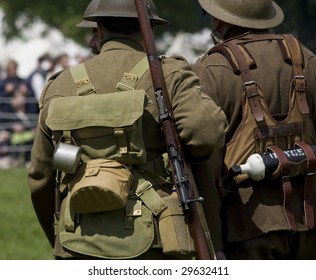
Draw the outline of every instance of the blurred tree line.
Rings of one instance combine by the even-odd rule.
[[[56,0],[52,1],[32,0],[0,0],[0,6],[4,11],[4,17],[3,26],[5,31],[4,36],[9,39],[15,36],[19,36],[21,30],[40,18],[50,26],[55,27],[61,30],[65,36],[70,37],[79,42],[83,43],[85,37],[89,31],[74,27],[74,25],[80,21],[86,7],[90,0]],[[275,0],[285,12],[285,20],[281,26],[277,27],[275,31],[282,32],[292,33],[298,37],[306,46],[316,52],[316,32],[313,30],[316,25],[316,0]],[[204,27],[209,27],[210,21],[208,17],[203,15],[197,0],[156,0],[155,2],[160,16],[170,21],[170,25],[157,28],[158,36],[167,30],[174,33],[180,30],[187,32],[194,32],[198,31]]]

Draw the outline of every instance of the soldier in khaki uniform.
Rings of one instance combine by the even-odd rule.
[[[193,68],[197,74],[206,93],[225,111],[229,124],[226,140],[227,147],[234,145],[234,141],[243,134],[247,134],[247,127],[240,127],[243,117],[242,89],[254,81],[263,91],[269,110],[273,116],[279,115],[280,120],[285,120],[285,116],[289,113],[289,90],[293,74],[292,65],[284,58],[279,45],[280,40],[270,39],[274,36],[269,29],[279,25],[283,20],[283,13],[280,7],[272,0],[246,1],[231,0],[223,1],[198,0],[204,12],[210,14],[212,19],[212,34],[215,46],[208,51],[198,59]],[[282,185],[280,180],[254,182],[247,180],[232,189],[230,193],[222,199],[222,212],[218,209],[217,221],[221,219],[222,223],[222,247],[228,259],[316,259],[316,236],[313,213],[310,230],[306,224],[306,217],[304,211],[304,176],[291,178],[292,188],[292,197],[290,201],[293,221],[291,225],[284,210]],[[309,115],[314,127],[316,119],[315,107],[316,103],[316,57],[312,52],[301,45],[305,70],[302,77],[307,81],[307,102],[309,109]],[[224,53],[215,51],[221,45],[232,46],[237,39],[241,50],[248,55],[249,69],[240,67],[238,71],[232,66],[237,62],[225,57]],[[209,175],[214,184],[227,175],[226,171],[230,166],[223,165],[224,154],[218,152],[211,160],[212,165]],[[246,139],[235,148],[235,154],[240,149],[248,146],[254,136],[250,133],[250,138]],[[244,84],[239,71],[245,76],[252,74],[252,80]],[[243,45],[250,37],[253,41]],[[314,198],[315,203],[315,179],[314,182]],[[314,138],[313,127],[310,131]]]
[[[187,62],[182,58],[168,58],[162,57],[163,72],[172,106],[175,123],[188,159],[193,162],[207,159],[212,153],[223,146],[226,126],[226,119],[224,114],[221,110],[203,91],[196,76]],[[74,240],[67,248],[61,246],[60,237],[55,240],[54,227],[54,214],[55,210],[54,191],[56,172],[52,166],[57,134],[50,129],[48,118],[52,112],[52,105],[59,97],[66,98],[77,96],[77,89],[72,74],[72,68],[63,71],[50,79],[42,94],[40,105],[41,112],[38,124],[36,137],[32,151],[32,163],[28,173],[33,205],[40,223],[52,247],[56,258],[91,258],[98,257],[96,253],[86,254],[84,242]],[[100,54],[85,62],[84,66],[89,77],[87,84],[93,84],[92,90],[98,93],[114,93],[125,72],[130,72],[133,67],[146,56],[142,42],[142,35],[139,28],[136,10],[133,1],[104,1],[96,0],[97,5],[95,11],[85,15],[85,19],[97,21],[99,38],[102,46]],[[161,155],[165,153],[163,134],[158,119],[158,113],[150,71],[147,69],[140,78],[135,89],[144,89],[146,94],[142,125],[143,139],[146,151],[145,163],[140,165],[132,165],[131,169],[136,169],[152,175],[160,182],[168,181],[167,169],[161,169],[163,161]],[[99,136],[87,134],[80,139],[74,138],[83,151],[82,159],[92,159],[96,157],[103,157],[102,152],[105,148],[106,139],[101,128],[93,133]],[[164,254],[159,243],[159,236],[155,234],[146,252],[135,254],[134,258],[164,259],[177,257]],[[154,4],[151,0],[147,0],[151,24],[155,25],[167,22],[158,16]],[[120,249],[124,255],[128,249],[122,246],[134,231],[130,231],[111,252],[118,258],[129,258],[129,256],[119,257]],[[93,213],[76,215],[75,227],[69,230],[74,231],[86,217],[96,217]],[[81,108],[75,108],[79,117],[85,123],[85,116],[81,117],[79,113],[88,115],[93,114],[93,107],[89,112],[84,110],[84,104]],[[104,238],[97,234],[93,235],[90,227],[86,231],[86,238]],[[146,236],[140,236],[134,241],[140,246],[146,242]],[[166,196],[171,190],[169,185],[167,190],[156,190],[160,194]],[[106,227],[114,228],[119,221],[115,218]],[[124,108],[129,111],[138,104],[129,104]],[[98,225],[104,223],[101,218],[107,213],[98,213],[100,218]],[[60,232],[60,225],[55,220],[55,231]],[[72,245],[81,247],[75,252],[71,250]],[[134,217],[134,227],[139,226],[136,222],[141,217]],[[72,118],[72,112],[61,112]],[[67,107],[67,99],[59,105]],[[90,249],[94,250],[99,246],[91,244]],[[62,208],[68,206],[64,199],[62,203]],[[148,221],[145,228],[151,226],[152,221]],[[78,239],[83,235],[84,231],[82,227]],[[115,116],[115,108],[109,108]],[[180,258],[192,258],[191,254]],[[61,126],[69,120],[60,121]],[[106,255],[101,257],[107,259],[112,258]],[[126,247],[134,247],[129,242]],[[120,209],[113,212],[119,215]],[[121,120],[125,118],[123,111]],[[110,242],[108,248],[115,243]],[[118,91],[117,95],[124,94]],[[115,239],[117,236],[109,236]],[[66,218],[63,223],[67,223]]]
[[[82,19],[76,26],[80,28],[87,28],[91,29],[92,34],[89,40],[87,45],[91,50],[92,54],[97,55],[95,54],[99,54],[100,50],[100,43],[98,38],[97,27],[97,23],[93,21],[89,21],[84,19]],[[90,14],[90,13],[94,8],[95,10],[96,3],[97,5],[96,1],[91,1],[86,8],[85,12],[84,13],[84,17],[86,14]]]

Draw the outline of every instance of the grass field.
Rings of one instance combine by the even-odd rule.
[[[52,250],[38,222],[30,200],[30,193],[27,181],[27,171],[23,168],[14,168],[16,169],[0,170],[0,244],[0,260],[48,260],[53,259],[52,254]]]

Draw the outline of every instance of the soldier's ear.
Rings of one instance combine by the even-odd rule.
[[[105,30],[103,26],[100,22],[97,22],[97,32],[99,40],[102,41],[104,39],[105,35]]]

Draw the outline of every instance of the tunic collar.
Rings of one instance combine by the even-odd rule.
[[[101,49],[101,53],[108,51],[115,50],[123,50],[144,51],[144,49],[140,43],[135,41],[130,40],[121,38],[112,38],[111,40],[105,41]]]

